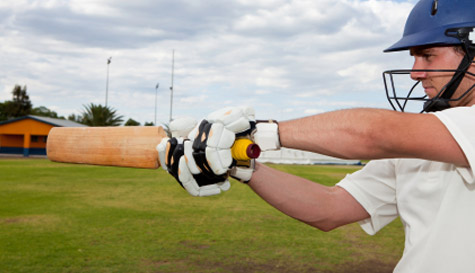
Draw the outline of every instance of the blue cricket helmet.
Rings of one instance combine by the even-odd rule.
[[[407,50],[411,47],[431,45],[456,45],[462,43],[460,39],[456,37],[447,35],[447,30],[452,29],[456,29],[466,27],[475,27],[475,0],[421,0],[415,6],[408,17],[402,38],[390,47],[384,50],[384,52]]]

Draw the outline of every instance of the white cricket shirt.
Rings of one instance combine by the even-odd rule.
[[[395,159],[371,161],[361,170],[346,177],[336,185],[347,190],[367,211],[371,217],[360,222],[361,227],[368,233],[372,235],[399,216],[403,223],[405,231],[405,246],[403,256],[393,272],[458,272],[475,272],[475,179],[472,169],[475,165],[475,107],[457,107],[434,113],[444,124],[456,140],[464,152],[472,168],[458,167],[452,164],[416,159]]]

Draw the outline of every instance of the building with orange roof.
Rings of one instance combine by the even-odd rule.
[[[23,156],[27,157],[31,155],[46,155],[46,147],[48,132],[54,127],[88,127],[85,125],[67,120],[30,115],[22,117],[1,122],[0,123],[0,153],[5,154],[23,154]]]

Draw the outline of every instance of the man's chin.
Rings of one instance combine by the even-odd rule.
[[[433,88],[427,88],[425,89],[424,90],[424,91],[428,98],[432,99],[433,98],[438,94],[438,91]]]

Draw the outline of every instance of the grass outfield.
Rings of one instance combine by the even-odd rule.
[[[246,186],[232,180],[232,189],[222,195],[203,198],[190,197],[164,170],[147,170],[54,163],[43,159],[0,159],[0,272],[226,272],[391,272],[402,253],[404,238],[401,222],[395,221],[375,236],[367,236],[356,223],[327,233],[315,229],[282,214],[263,201]],[[272,165],[273,167],[305,177],[326,185],[333,185],[347,173],[355,171],[359,167],[337,166],[306,166]]]

